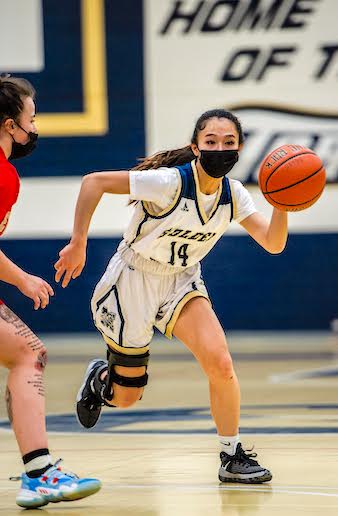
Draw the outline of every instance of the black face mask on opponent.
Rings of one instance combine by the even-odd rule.
[[[229,173],[234,166],[238,162],[239,155],[237,150],[200,150],[200,162],[203,168],[208,175],[214,178],[219,178],[224,176]]]
[[[15,141],[12,135],[13,142],[11,155],[9,157],[10,161],[11,160],[19,159],[27,156],[33,152],[37,145],[38,133],[28,132],[16,122],[17,125],[29,136],[29,140],[26,144],[22,144]]]

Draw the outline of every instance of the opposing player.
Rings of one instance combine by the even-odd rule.
[[[22,485],[16,499],[18,506],[30,508],[43,506],[51,502],[67,501],[86,497],[100,489],[100,482],[95,479],[82,479],[71,473],[63,473],[57,464],[53,465],[48,448],[45,420],[45,404],[43,376],[47,360],[47,350],[39,339],[4,302],[0,300],[0,364],[9,369],[6,396],[8,416],[15,434],[24,464],[25,472],[21,477]],[[12,208],[16,201],[19,193],[20,181],[16,169],[8,160],[24,157],[34,150],[38,136],[34,121],[35,115],[34,90],[30,83],[23,79],[0,76],[0,235],[5,230]],[[24,295],[33,300],[35,309],[46,308],[53,293],[53,289],[47,282],[22,270],[0,251],[0,280],[16,286]]]
[[[270,253],[279,253],[284,249],[287,238],[287,214],[274,209],[270,223],[256,209],[248,192],[240,182],[226,177],[237,161],[243,144],[243,135],[240,123],[233,113],[220,109],[206,112],[197,121],[190,145],[180,149],[158,153],[147,158],[132,171],[92,173],[84,177],[77,203],[73,233],[70,243],[60,253],[60,258],[56,264],[56,280],[66,287],[71,279],[79,276],[85,264],[88,228],[94,211],[103,193],[129,194],[135,205],[134,214],[122,241],[94,292],[92,306],[94,321],[108,348],[108,361],[95,359],[89,364],[77,400],[78,421],[86,428],[94,427],[99,417],[102,405],[128,407],[139,399],[147,382],[147,366],[149,358],[149,344],[152,338],[154,326],[168,337],[174,335],[186,345],[199,362],[209,380],[211,410],[218,432],[222,450],[219,479],[224,482],[260,483],[271,480],[272,474],[255,460],[256,455],[244,452],[239,435],[240,389],[223,330],[212,308],[201,274],[200,263],[224,233],[232,221],[240,223],[253,238]],[[230,291],[225,299],[232,297]]]

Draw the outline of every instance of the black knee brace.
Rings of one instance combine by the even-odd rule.
[[[128,377],[120,375],[115,372],[115,366],[117,365],[127,367],[136,367],[145,366],[147,371],[147,367],[149,359],[149,352],[139,355],[124,355],[108,347],[107,353],[108,367],[108,373],[106,379],[106,385],[103,393],[106,400],[112,399],[112,384],[115,383],[121,386],[128,387],[144,387],[148,381],[148,375],[146,371],[144,375],[137,377]]]

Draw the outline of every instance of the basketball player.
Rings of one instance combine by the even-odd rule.
[[[63,473],[57,464],[53,465],[48,448],[45,420],[45,404],[43,376],[47,360],[46,349],[40,339],[0,300],[0,364],[9,369],[6,396],[8,416],[14,431],[23,460],[25,471],[20,478],[22,485],[16,499],[18,506],[30,508],[43,506],[51,502],[67,501],[86,497],[100,489],[100,482],[95,479],[81,479],[71,473]],[[0,235],[5,230],[12,208],[18,197],[20,182],[16,169],[8,160],[24,157],[33,151],[38,137],[34,120],[35,116],[34,90],[30,83],[23,79],[0,76]],[[48,305],[50,296],[54,294],[51,286],[41,278],[29,274],[16,265],[0,250],[0,279],[17,287],[24,295],[33,300],[35,309],[44,308]]]
[[[128,407],[140,399],[147,381],[146,370],[149,358],[149,344],[152,338],[154,326],[171,339],[174,334],[194,354],[209,380],[211,410],[218,432],[222,450],[219,479],[224,482],[260,483],[271,480],[272,474],[255,460],[256,454],[246,453],[242,447],[239,435],[240,389],[223,330],[212,308],[201,274],[200,263],[226,231],[232,221],[239,222],[253,238],[270,253],[280,253],[284,249],[287,238],[287,214],[274,209],[270,223],[257,211],[248,192],[239,181],[227,178],[227,174],[236,165],[243,143],[243,133],[239,120],[231,113],[221,109],[205,112],[197,121],[190,145],[180,149],[159,153],[147,158],[132,171],[92,173],[84,177],[77,203],[73,233],[70,243],[60,252],[60,258],[55,265],[57,282],[62,279],[62,286],[66,287],[71,279],[79,276],[85,264],[87,235],[91,217],[103,193],[129,194],[135,208],[132,220],[93,295],[92,306],[94,321],[108,348],[107,360],[94,359],[89,365],[77,398],[77,413],[79,422],[86,428],[94,427],[99,417],[102,405]]]

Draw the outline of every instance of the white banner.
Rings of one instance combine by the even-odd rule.
[[[329,181],[338,181],[338,0],[145,0],[145,46],[147,137],[148,152],[182,146],[189,142],[197,118],[205,110],[220,107],[234,111],[239,116],[247,136],[245,148],[235,169],[235,176],[244,181],[255,181],[258,165],[268,151],[284,143],[296,143],[309,146],[319,154],[325,163]]]
[[[6,232],[1,238],[6,239],[36,238],[41,239],[69,238],[71,235],[76,201],[81,185],[81,176],[66,177],[26,178],[21,180],[20,196],[17,203],[13,208]],[[338,185],[328,185],[318,202],[309,209],[299,212],[289,213],[289,233],[338,233],[338,226],[337,207]],[[133,207],[128,204],[128,195],[107,195],[103,196],[96,210],[90,225],[90,236],[103,238],[120,237],[127,228],[133,212]],[[257,185],[249,185],[248,188],[253,198],[256,208],[269,219],[271,215],[272,207],[264,198]],[[245,234],[244,229],[238,224],[231,224],[227,234]],[[38,206],[39,210],[32,210],[32,206]]]
[[[44,67],[44,45],[43,30],[42,7],[42,0],[0,0],[0,72],[40,72]]]

